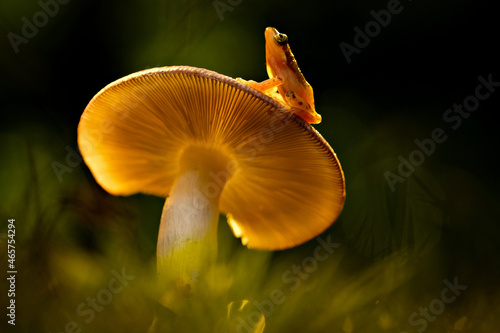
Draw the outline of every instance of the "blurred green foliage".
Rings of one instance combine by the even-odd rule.
[[[90,1],[61,3],[56,13],[15,53],[6,35],[10,32],[21,34],[24,16],[29,20],[42,9],[36,1],[3,1],[0,5],[1,63],[0,170],[0,266],[6,271],[7,219],[16,218],[16,327],[7,324],[3,313],[2,332],[147,332],[150,328],[159,332],[244,332],[260,313],[265,315],[265,332],[438,332],[494,332],[500,316],[499,258],[497,125],[492,116],[498,109],[498,91],[455,131],[447,131],[448,139],[392,192],[383,176],[386,171],[397,172],[399,155],[406,158],[415,149],[414,140],[428,138],[433,128],[444,127],[443,112],[474,92],[478,76],[491,74],[499,81],[498,54],[494,49],[495,18],[485,2],[419,1],[403,3],[404,9],[348,65],[337,46],[342,41],[353,43],[355,25],[362,27],[371,20],[370,11],[387,8],[387,1],[334,2],[308,1],[222,1],[232,8],[219,17],[212,1],[178,0],[170,1]],[[287,34],[302,71],[315,90],[316,107],[325,120],[316,127],[336,151],[346,173],[347,199],[343,215],[321,236],[341,245],[325,260],[313,262],[317,239],[289,250],[273,253],[246,249],[233,236],[221,216],[218,263],[205,279],[206,287],[189,315],[180,318],[158,303],[155,246],[163,199],[140,195],[125,198],[110,196],[97,185],[89,171],[77,157],[76,128],[82,111],[95,93],[114,79],[145,68],[181,64],[208,68],[230,76],[259,80],[266,78],[263,30],[272,25]],[[409,320],[414,312],[421,321],[420,308],[429,308],[431,302],[441,297],[445,279],[452,282],[455,277],[468,288],[439,314],[413,325]],[[110,280],[124,270],[131,278],[120,292],[110,292]],[[98,298],[107,302],[110,294],[113,298],[91,317],[89,299]],[[8,284],[0,283],[3,312]],[[67,168],[61,175],[54,171],[54,161]]]

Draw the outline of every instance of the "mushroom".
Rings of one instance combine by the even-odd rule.
[[[248,248],[270,250],[286,249],[300,244],[320,234],[336,220],[343,206],[345,195],[344,176],[336,155],[330,146],[316,130],[297,116],[285,111],[278,102],[243,83],[209,70],[184,66],[172,66],[145,70],[127,76],[108,85],[95,95],[82,114],[78,129],[78,143],[84,160],[97,181],[105,190],[114,195],[131,195],[139,192],[167,197],[161,218],[157,247],[157,266],[160,279],[173,280],[179,292],[185,296],[192,294],[199,274],[216,259],[217,248],[217,226],[220,212],[224,213],[233,232]]]

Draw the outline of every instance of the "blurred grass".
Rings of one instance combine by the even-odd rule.
[[[469,287],[425,328],[425,332],[496,332],[500,310],[499,279],[498,168],[496,122],[490,117],[498,108],[498,95],[492,95],[456,132],[446,132],[450,136],[394,193],[389,190],[382,173],[398,168],[398,155],[405,157],[415,148],[412,140],[428,138],[432,129],[443,126],[442,112],[474,91],[477,76],[494,72],[499,61],[492,42],[491,13],[477,11],[486,3],[467,1],[462,3],[421,1],[410,4],[348,66],[335,45],[353,40],[353,27],[370,21],[370,10],[383,9],[387,2],[334,2],[242,1],[220,21],[210,1],[109,2],[69,2],[15,55],[7,38],[2,38],[0,57],[1,70],[0,163],[0,248],[6,248],[6,219],[16,218],[17,319],[15,328],[1,320],[2,332],[63,332],[71,320],[84,332],[147,332],[153,320],[160,332],[217,332],[235,330],[234,320],[253,318],[278,290],[282,303],[265,308],[265,332],[415,332],[420,326],[410,325],[408,317],[440,296],[444,279],[455,279]],[[265,78],[263,29],[270,24],[287,34],[302,71],[315,90],[316,106],[325,121],[316,127],[335,149],[346,173],[347,201],[340,219],[323,235],[342,245],[307,275],[292,273],[312,256],[318,244],[315,239],[294,249],[272,253],[245,249],[220,217],[218,262],[206,278],[206,286],[191,314],[180,319],[159,304],[155,268],[155,247],[163,199],[140,195],[124,198],[110,196],[97,186],[82,162],[63,174],[61,183],[51,166],[55,161],[67,166],[67,146],[76,150],[76,126],[86,104],[101,87],[122,76],[148,67],[183,64],[204,67],[232,76],[259,80]],[[107,288],[114,271],[124,270],[134,278],[88,324],[77,308]],[[0,5],[0,33],[5,37],[9,31],[20,33],[23,16],[30,17],[40,9],[36,2],[3,1]],[[228,317],[228,304],[239,304],[248,299],[248,306]],[[2,304],[7,300],[6,283],[0,283]],[[6,264],[6,251],[0,250],[0,262]]]
[[[42,137],[11,151],[6,160],[17,163],[4,165],[2,179],[10,192],[2,192],[2,219],[16,218],[17,312],[16,332],[38,331],[49,332],[62,332],[68,322],[74,322],[82,331],[103,332],[111,331],[146,332],[155,318],[158,332],[222,332],[221,327],[232,327],[245,333],[243,326],[227,323],[227,306],[232,302],[249,301],[250,308],[235,317],[252,323],[252,312],[266,314],[266,332],[385,332],[416,331],[408,322],[409,316],[440,296],[444,278],[453,281],[454,277],[469,287],[433,321],[428,323],[427,332],[485,332],[498,324],[499,299],[496,270],[490,271],[487,265],[495,261],[497,244],[488,243],[488,238],[472,243],[469,223],[450,224],[459,218],[452,213],[445,213],[445,204],[434,201],[445,194],[432,195],[413,188],[417,177],[407,179],[407,200],[392,202],[377,194],[384,178],[375,176],[386,167],[360,169],[360,176],[350,177],[349,200],[343,215],[322,237],[341,245],[325,260],[310,264],[319,241],[313,240],[296,248],[276,253],[249,250],[241,246],[222,219],[219,230],[219,256],[217,264],[206,277],[204,291],[195,302],[190,313],[180,318],[159,304],[155,268],[154,247],[162,204],[161,200],[140,195],[129,198],[115,198],[100,190],[85,170],[77,168],[60,184],[52,173],[49,156],[58,156]],[[77,307],[91,298],[96,298],[114,276],[112,272],[123,270],[134,278],[88,323]],[[425,203],[430,207],[420,206],[412,216],[412,223],[426,232],[423,244],[416,236],[411,242],[400,229],[407,225],[408,216],[394,216],[393,225],[385,225],[388,221],[378,209],[385,208],[388,213],[400,211],[416,200]],[[484,193],[461,207],[460,216],[476,215],[475,210],[488,204]],[[462,176],[461,192],[473,191],[478,183]],[[445,176],[440,182],[423,179],[424,183],[436,187],[439,182],[444,193],[451,193]],[[12,148],[11,141],[24,142],[29,141],[16,134],[2,141]],[[279,304],[269,302],[277,290],[280,296]],[[0,262],[6,262],[5,251],[1,251]],[[374,247],[366,248],[371,242],[383,242]],[[474,248],[463,249],[464,244],[473,244]],[[482,256],[491,252],[490,259]],[[6,247],[4,237],[0,246]],[[1,232],[7,233],[4,223]],[[366,221],[366,214],[374,218]],[[439,214],[431,213],[438,208]]]

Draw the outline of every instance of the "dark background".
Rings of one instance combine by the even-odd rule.
[[[265,79],[264,27],[274,26],[287,35],[302,72],[314,89],[317,109],[324,121],[316,127],[336,151],[346,175],[347,201],[341,217],[322,237],[330,236],[342,246],[293,290],[282,279],[283,273],[309,256],[318,244],[314,239],[296,248],[274,253],[247,250],[234,238],[221,217],[219,265],[229,273],[206,297],[227,301],[242,299],[265,300],[274,288],[284,291],[288,300],[266,315],[266,332],[417,332],[495,332],[500,313],[498,284],[499,262],[499,170],[497,121],[500,87],[454,130],[443,118],[445,111],[474,93],[480,76],[500,82],[498,12],[485,1],[401,1],[401,11],[391,16],[391,20],[348,64],[338,44],[344,42],[354,45],[355,27],[364,28],[373,18],[370,12],[386,9],[390,1],[218,1],[229,9],[219,15],[213,1],[70,1],[59,6],[16,53],[8,38],[9,32],[22,36],[23,17],[30,21],[42,8],[37,1],[3,1],[0,5],[0,153],[1,268],[7,271],[7,219],[16,218],[17,308],[16,327],[4,324],[9,332],[60,332],[73,320],[83,332],[126,331],[147,331],[157,307],[153,288],[156,238],[163,199],[140,195],[125,198],[109,196],[96,183],[77,153],[76,128],[86,104],[104,85],[133,72],[157,66],[188,65],[207,68],[230,76],[258,80]],[[88,324],[74,309],[88,297],[95,296],[123,266],[137,278]],[[442,128],[447,138],[392,191],[383,174],[398,172],[400,157],[406,159],[418,148],[413,141],[429,139],[434,128]],[[468,288],[434,318],[411,324],[408,318],[440,296],[445,280],[456,280]],[[210,315],[194,318],[209,328],[222,319]],[[53,167],[67,166],[59,177]],[[161,316],[167,323],[174,320],[169,314]],[[4,309],[7,291],[1,288]],[[176,331],[189,330],[180,324]]]

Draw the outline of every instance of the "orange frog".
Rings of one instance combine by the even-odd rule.
[[[292,112],[310,124],[319,124],[323,118],[315,111],[313,89],[305,79],[300,70],[288,43],[288,39],[287,35],[280,33],[274,27],[269,27],[265,29],[266,49],[266,61],[269,78],[263,82],[247,81],[237,77],[237,80],[269,96],[277,101]]]

